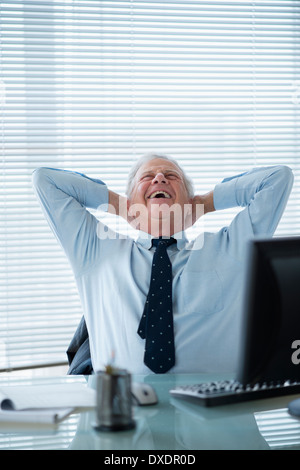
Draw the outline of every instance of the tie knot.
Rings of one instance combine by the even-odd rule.
[[[164,238],[160,237],[158,238],[153,238],[152,241],[152,246],[156,247],[159,246],[163,246],[167,247],[175,243],[177,243],[176,239],[172,238]]]

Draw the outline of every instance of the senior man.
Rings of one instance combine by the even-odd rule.
[[[34,187],[49,224],[60,242],[71,264],[76,280],[89,335],[92,362],[94,371],[102,369],[110,361],[113,352],[116,365],[138,374],[173,372],[235,372],[237,365],[245,263],[248,241],[256,235],[272,236],[282,215],[292,187],[293,177],[291,170],[285,166],[257,168],[224,180],[206,195],[194,195],[191,181],[173,158],[160,155],[149,155],[141,158],[133,167],[128,178],[127,197],[123,197],[108,189],[102,181],[74,172],[39,167],[33,174]],[[235,206],[244,207],[228,226],[215,233],[202,233],[190,243],[184,233],[202,214]],[[136,240],[107,230],[88,210],[100,208],[124,218],[140,232]]]

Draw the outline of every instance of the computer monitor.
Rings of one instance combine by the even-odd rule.
[[[289,238],[276,238],[265,240],[255,240],[251,242],[249,249],[248,272],[246,276],[245,303],[243,324],[241,334],[241,347],[239,359],[240,363],[236,379],[241,383],[246,384],[278,382],[283,383],[289,380],[293,382],[300,382],[300,355],[300,237],[293,237]]]

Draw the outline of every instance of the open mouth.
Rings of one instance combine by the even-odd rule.
[[[164,191],[156,191],[150,195],[148,199],[155,199],[153,198],[159,199],[157,198],[170,199],[171,197],[172,196],[168,193]]]

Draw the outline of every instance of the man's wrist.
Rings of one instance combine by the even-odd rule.
[[[215,211],[213,195],[213,191],[211,191],[203,195],[195,196],[194,201],[197,204],[202,204],[204,208],[204,214]]]
[[[110,190],[109,191],[108,212],[122,217],[127,220],[127,198],[116,193]]]

